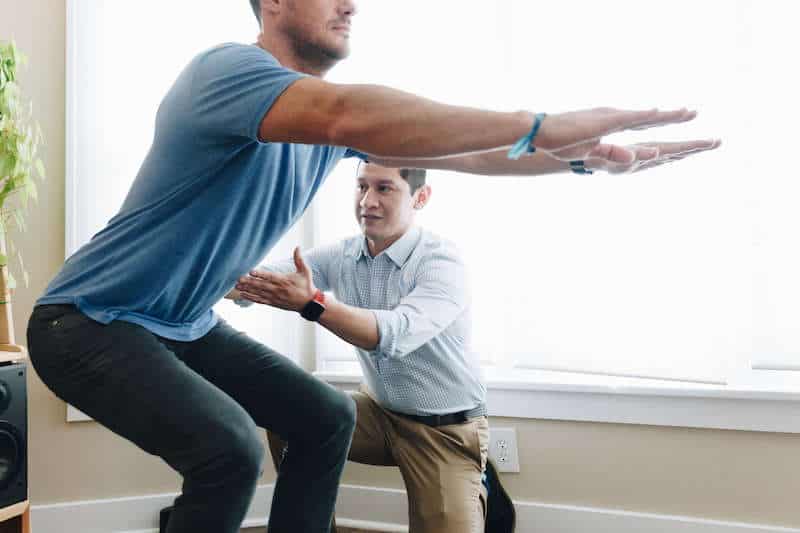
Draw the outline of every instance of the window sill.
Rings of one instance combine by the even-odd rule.
[[[525,372],[521,380],[517,371],[513,377],[506,371],[487,371],[486,376],[489,415],[495,417],[616,423],[664,426],[788,433],[800,433],[800,393],[789,391],[771,391],[740,389],[722,386],[707,386],[655,383],[645,380],[576,375],[553,372]],[[347,373],[315,372],[315,376],[344,390],[356,390],[361,382],[361,374]]]

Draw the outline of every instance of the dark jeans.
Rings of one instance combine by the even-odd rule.
[[[92,320],[70,305],[44,305],[35,308],[28,325],[28,345],[32,364],[43,382],[57,395],[140,448],[163,459],[183,476],[182,494],[177,498],[167,531],[171,533],[237,533],[248,508],[262,468],[264,448],[257,426],[269,429],[291,442],[291,453],[285,458],[276,483],[269,521],[269,533],[327,532],[332,518],[338,485],[355,426],[355,406],[349,396],[313,377],[286,358],[237,331],[222,321],[202,338],[192,342],[178,342],[156,336],[138,325],[116,320],[106,326]]]

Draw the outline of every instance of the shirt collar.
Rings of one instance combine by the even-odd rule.
[[[418,242],[421,232],[420,227],[412,226],[407,232],[385,250],[382,253],[387,255],[397,267],[402,267],[408,259],[416,246]],[[354,250],[355,260],[358,261],[362,258],[370,257],[366,238],[357,239],[357,244],[358,248]]]

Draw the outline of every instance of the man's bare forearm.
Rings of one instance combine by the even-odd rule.
[[[296,81],[278,98],[262,120],[259,131],[262,141],[348,146],[375,157],[400,157],[433,158],[479,153],[510,146],[530,131],[534,121],[533,114],[525,111],[513,112],[498,112],[443,104],[405,92],[383,86],[334,84],[311,77]]]
[[[507,150],[495,150],[495,151],[445,158],[430,158],[426,159],[410,158],[373,158],[372,161],[383,166],[395,168],[405,167],[447,170],[480,175],[507,176],[531,176],[569,171],[569,164],[553,158],[542,152],[524,156],[517,160],[508,159]]]
[[[333,113],[337,118],[332,125],[331,135],[333,144],[352,147],[372,156],[430,158],[451,157],[455,155],[478,153],[510,146],[530,131],[533,123],[533,114],[528,112],[497,112],[442,104],[404,92],[381,86],[351,85],[340,88]]]

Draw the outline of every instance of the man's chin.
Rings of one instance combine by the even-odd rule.
[[[382,234],[378,233],[363,225],[361,227],[363,235],[370,240],[382,240]]]
[[[326,54],[333,60],[337,62],[346,59],[350,54],[350,49],[349,44],[347,44],[337,47],[332,47],[326,50]]]
[[[335,61],[339,61],[347,58],[350,54],[350,47],[349,38],[338,34],[330,35],[331,39],[325,44],[327,45],[321,47],[323,53]]]

